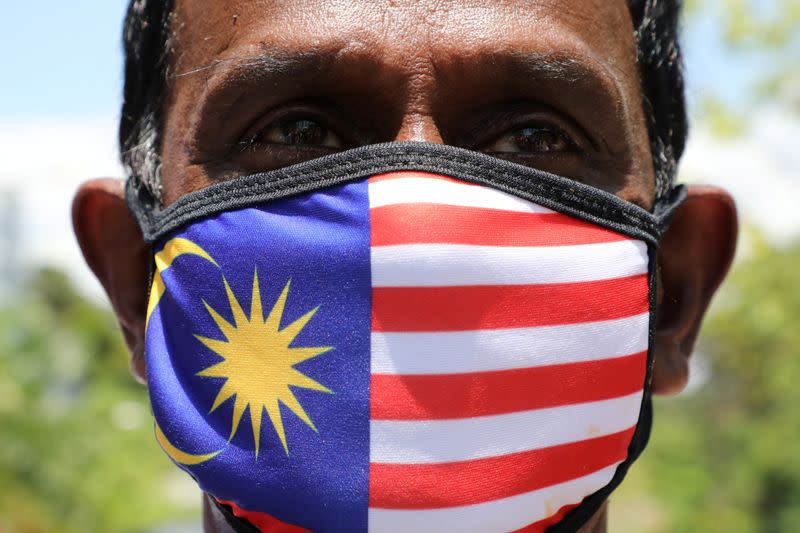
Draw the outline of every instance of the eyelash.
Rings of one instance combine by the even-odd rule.
[[[582,150],[582,144],[563,128],[550,122],[542,120],[530,120],[511,125],[505,124],[502,130],[489,137],[489,141],[482,141],[471,148],[488,152],[514,154],[517,158],[538,157],[544,155],[555,156],[578,152]],[[309,109],[296,109],[265,120],[258,121],[257,129],[253,128],[239,141],[235,143],[235,147],[239,153],[256,152],[261,149],[268,147],[272,150],[279,150],[296,152],[303,151],[317,151],[322,152],[335,151],[335,148],[311,145],[265,142],[259,140],[269,129],[279,127],[289,122],[307,120],[315,122],[342,142],[342,150],[350,145],[345,136],[340,134],[339,130],[331,127],[328,119]],[[565,149],[554,151],[529,151],[507,152],[486,150],[492,144],[500,142],[504,137],[514,136],[526,128],[532,128],[549,132],[556,138],[565,143]]]
[[[543,130],[550,132],[556,137],[564,142],[567,146],[567,151],[572,151],[580,149],[580,147],[577,142],[573,140],[572,136],[563,129],[553,124],[539,121],[540,122],[528,122],[513,126],[505,130],[507,131],[494,139],[498,139],[503,136],[512,134],[528,128]]]
[[[312,109],[301,107],[274,114],[270,114],[258,121],[254,126],[250,127],[241,139],[234,144],[235,148],[240,152],[254,151],[260,148],[267,147],[285,149],[289,148],[297,150],[305,145],[291,145],[279,143],[260,142],[259,138],[271,128],[278,127],[288,122],[294,121],[307,120],[315,122],[342,140],[346,140],[345,136],[341,135],[338,130],[330,126],[331,122],[327,117]],[[308,149],[314,147],[307,144]]]

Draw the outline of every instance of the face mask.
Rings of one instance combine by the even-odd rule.
[[[238,527],[271,531],[574,531],[589,519],[620,481],[647,441],[650,427],[650,383],[656,246],[672,212],[686,194],[679,188],[655,215],[589,186],[473,152],[419,143],[393,143],[360,148],[278,170],[221,183],[188,195],[163,210],[131,185],[127,199],[155,253],[146,330],[148,380],[157,438],[164,451],[208,493]]]

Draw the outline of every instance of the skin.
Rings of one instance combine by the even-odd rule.
[[[290,164],[354,146],[400,139],[451,144],[477,150],[576,179],[648,209],[653,205],[655,182],[637,70],[632,23],[625,0],[520,0],[496,1],[390,0],[372,3],[328,0],[178,0],[175,19],[161,166],[165,204],[215,182]],[[734,202],[722,189],[695,186],[677,215],[659,253],[659,313],[655,341],[654,393],[673,394],[682,390],[688,378],[688,362],[707,305],[728,270],[735,248],[737,226]],[[74,227],[85,258],[107,291],[132,354],[133,374],[146,384],[143,348],[149,250],[122,199],[122,180],[102,179],[86,182],[76,194],[73,207]],[[206,532],[230,530],[207,502],[204,506]],[[606,531],[606,506],[580,531]]]

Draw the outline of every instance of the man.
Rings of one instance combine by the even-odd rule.
[[[125,26],[126,82],[120,132],[121,151],[133,185],[164,207],[209,185],[298,163],[359,146],[388,141],[418,141],[459,146],[574,180],[651,211],[669,196],[686,136],[681,59],[676,39],[679,3],[654,0],[589,0],[458,2],[415,0],[386,2],[199,0],[160,2],[133,0]],[[657,307],[652,333],[652,393],[677,394],[688,379],[688,363],[707,304],[725,275],[733,255],[737,230],[734,203],[724,190],[692,186],[661,241],[657,259]],[[148,383],[144,350],[152,250],[126,204],[121,180],[90,180],[76,193],[73,223],[86,260],[107,291],[131,352],[134,375]],[[204,496],[205,531],[229,531],[247,526],[220,499]],[[605,532],[606,506],[595,504],[579,531]],[[278,520],[263,530],[293,530]],[[464,521],[463,530],[476,527]]]

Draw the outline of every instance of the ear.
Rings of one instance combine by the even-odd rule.
[[[146,373],[144,355],[144,332],[150,249],[143,239],[138,226],[124,201],[124,184],[122,180],[106,178],[88,181],[81,186],[73,199],[72,214],[74,231],[86,261],[106,291],[120,324],[126,342],[132,354],[131,366],[134,374],[139,381],[146,382]]]
[[[713,295],[725,277],[733,259],[738,232],[738,224],[735,204],[731,196],[720,188],[705,186],[690,186],[687,200],[679,209],[662,241],[658,256],[658,303],[654,350],[654,367],[652,389],[655,394],[676,394],[685,388],[689,374],[689,362],[704,315]]]

